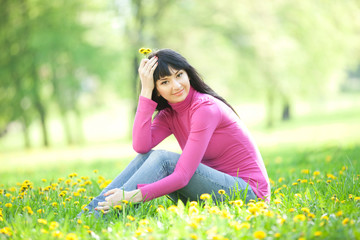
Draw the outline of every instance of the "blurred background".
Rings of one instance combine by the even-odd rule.
[[[299,1],[277,0],[269,1],[251,0],[182,0],[178,1],[164,0],[63,0],[51,1],[29,0],[0,0],[0,135],[0,174],[15,168],[24,169],[43,167],[52,163],[85,162],[128,157],[136,155],[131,146],[131,129],[139,92],[138,65],[141,59],[138,49],[144,47],[153,49],[170,48],[180,52],[199,71],[209,85],[230,102],[253,134],[261,149],[273,149],[287,145],[297,147],[302,146],[359,144],[360,138],[360,1],[303,0]],[[174,139],[170,138],[158,147],[179,151]]]

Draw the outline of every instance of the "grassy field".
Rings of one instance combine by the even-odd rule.
[[[272,200],[270,204],[261,201],[245,204],[240,198],[224,196],[224,202],[213,202],[209,200],[184,204],[175,204],[164,197],[142,204],[136,208],[127,202],[121,206],[122,210],[115,210],[104,218],[98,219],[92,216],[84,216],[80,219],[75,219],[76,215],[86,203],[108,183],[108,177],[115,176],[115,172],[109,172],[117,163],[112,161],[98,162],[82,166],[72,165],[82,171],[63,173],[56,168],[44,170],[40,168],[26,180],[17,184],[2,186],[0,193],[0,239],[132,239],[290,239],[360,239],[360,178],[359,172],[360,145],[346,147],[326,146],[321,148],[297,150],[284,148],[280,151],[264,151],[272,186]],[[7,178],[7,174],[1,178]]]
[[[214,202],[210,199],[185,204],[172,202],[165,197],[141,204],[136,208],[130,203],[125,203],[101,219],[86,215],[79,219],[75,218],[77,213],[126,166],[135,153],[130,148],[129,143],[118,144],[90,145],[79,148],[58,148],[46,150],[18,151],[4,151],[0,156],[2,166],[0,170],[0,239],[185,239],[360,239],[360,142],[357,137],[360,130],[360,109],[353,108],[339,111],[300,116],[295,120],[279,126],[272,130],[266,130],[260,125],[249,126],[259,144],[271,180],[272,200],[269,204],[262,201],[246,203],[238,197],[223,196],[224,202]],[[178,150],[172,140],[159,148]]]

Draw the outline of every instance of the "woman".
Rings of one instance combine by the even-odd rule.
[[[147,201],[167,194],[175,201],[198,200],[201,194],[206,193],[212,194],[215,200],[219,195],[218,190],[223,189],[229,196],[236,191],[241,193],[247,200],[259,198],[270,200],[270,186],[268,176],[261,156],[256,145],[246,128],[230,105],[203,82],[196,70],[178,53],[169,49],[164,49],[152,53],[148,58],[142,60],[138,69],[142,86],[133,128],[133,149],[140,154],[86,207],[90,210],[101,210],[106,213],[113,206],[119,204],[124,200],[135,202]],[[181,154],[160,150],[151,150],[171,133],[175,136],[182,150]],[[152,117],[155,110],[159,111],[152,121]]]

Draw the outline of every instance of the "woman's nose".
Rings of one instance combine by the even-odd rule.
[[[178,88],[182,85],[176,80],[174,80],[173,82],[173,86],[174,88]]]

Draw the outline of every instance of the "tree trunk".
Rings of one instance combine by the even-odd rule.
[[[267,107],[266,124],[267,128],[272,128],[274,125],[274,100],[275,98],[274,93],[271,88],[269,88],[267,94]]]
[[[71,129],[69,121],[67,117],[67,115],[64,109],[62,109],[60,110],[61,120],[65,133],[65,136],[67,145],[72,145],[74,143],[72,134],[71,133]]]
[[[82,144],[86,143],[85,142],[85,136],[83,128],[83,120],[81,112],[75,104],[73,107],[73,109],[75,113],[77,118],[76,122],[77,128],[76,126],[77,132],[77,143]]]
[[[22,123],[22,130],[24,141],[24,145],[26,149],[30,149],[31,148],[31,144],[29,132],[29,124],[27,120],[25,115],[23,115],[21,119]]]
[[[291,117],[290,106],[290,105],[289,101],[285,100],[283,105],[282,114],[282,121],[289,121]]]
[[[33,84],[33,89],[32,89],[34,104],[35,108],[39,115],[40,119],[41,130],[43,138],[43,146],[45,147],[49,147],[49,143],[48,132],[46,121],[46,111],[40,96],[40,86],[38,77],[37,73],[37,69],[35,63],[35,56],[32,58],[34,59],[31,65],[32,78]]]

